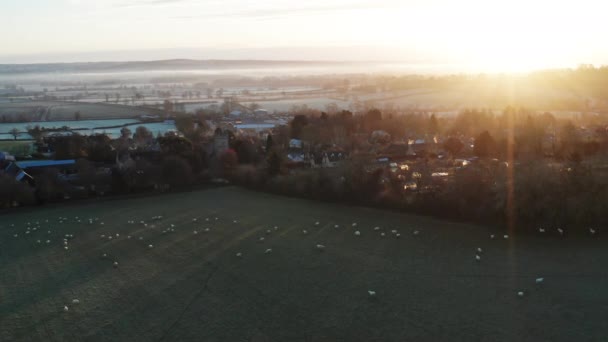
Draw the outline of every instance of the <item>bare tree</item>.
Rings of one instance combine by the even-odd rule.
[[[14,128],[9,131],[9,132],[14,138],[14,140],[17,140],[17,138],[21,133],[21,132],[18,128]]]

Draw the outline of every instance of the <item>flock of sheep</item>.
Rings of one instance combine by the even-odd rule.
[[[13,237],[17,239],[22,237],[37,235],[35,243],[41,245],[49,245],[53,243],[53,229],[46,228],[46,233],[42,227],[62,226],[66,223],[72,223],[105,226],[104,222],[97,217],[84,219],[77,216],[72,220],[65,217],[59,217],[55,220],[46,219],[43,221],[27,222],[23,230],[18,233],[14,224],[10,225],[14,232]],[[175,232],[177,228],[175,224],[162,225],[163,216],[152,216],[148,222],[141,220],[128,220],[127,225],[138,225],[142,228],[158,229],[162,226],[161,235]],[[371,229],[371,234],[376,234],[384,238],[391,237],[395,239],[401,238],[401,232],[395,229],[389,231],[376,226]],[[61,246],[68,254],[70,251],[70,243],[76,237],[70,233],[64,233],[61,238]],[[120,233],[107,233],[98,235],[100,240],[109,241],[121,238]],[[350,223],[354,236],[360,237],[364,235],[357,222]],[[484,250],[478,246],[473,254],[475,262],[481,262]],[[102,253],[101,258],[110,259],[114,268],[119,268],[118,260],[111,259],[107,253]],[[211,227],[192,229],[192,234],[196,235],[200,232],[210,233]],[[203,221],[208,224],[219,221],[219,217],[206,217]],[[279,225],[266,230],[266,236],[279,229]],[[324,244],[318,243],[314,246],[320,251],[327,249]],[[376,296],[376,290],[368,289],[368,294],[371,298]],[[539,284],[544,282],[544,277],[537,277],[534,283]],[[79,305],[80,299],[73,298],[70,305]],[[420,235],[420,230],[412,230],[411,234],[415,237]],[[237,251],[235,255],[238,259],[244,257],[243,252]],[[191,219],[193,225],[198,224],[200,218],[196,217]],[[321,227],[321,221],[315,221],[311,226]],[[272,253],[272,248],[264,248],[264,254]],[[66,304],[62,307],[65,312],[70,311],[70,306]],[[598,230],[590,228],[589,233],[594,236]],[[516,293],[520,298],[526,294],[521,290]],[[258,236],[258,242],[264,242],[265,236]],[[333,224],[334,229],[341,229],[340,224]],[[308,235],[308,229],[303,229],[301,234]],[[564,230],[557,228],[558,234],[563,235]],[[539,228],[539,233],[545,233],[547,229]],[[131,240],[134,235],[126,235],[126,239]],[[137,236],[138,241],[144,241],[143,236]],[[232,219],[233,225],[240,222],[236,219]],[[153,249],[154,245],[150,243],[146,248]],[[509,235],[504,234],[502,239],[509,239]],[[495,235],[491,234],[489,239],[496,239]],[[41,233],[47,238],[40,238]]]

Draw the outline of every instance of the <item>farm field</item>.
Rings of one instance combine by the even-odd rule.
[[[14,119],[23,116],[30,121],[50,121],[73,120],[75,116],[75,112],[80,112],[81,119],[97,119],[136,118],[148,114],[156,114],[156,112],[146,109],[136,107],[112,104],[100,103],[86,103],[51,101],[23,101],[25,102],[0,103],[0,117],[4,116],[8,119]]]
[[[608,314],[608,249],[604,240],[598,237],[574,238],[551,236],[503,238],[502,233],[488,228],[378,210],[321,203],[257,193],[231,186],[192,192],[123,200],[102,200],[67,206],[44,207],[2,214],[0,222],[0,341],[441,341],[603,341],[607,335],[604,319]]]
[[[34,147],[32,141],[0,141],[0,152],[7,152],[12,155],[17,156],[24,156],[29,155],[34,152]],[[2,137],[2,134],[0,134],[0,137]]]

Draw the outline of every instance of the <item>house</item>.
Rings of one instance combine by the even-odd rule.
[[[412,149],[410,144],[400,143],[393,143],[388,146],[379,152],[378,155],[379,158],[388,158],[391,160],[405,160],[412,159],[416,157],[416,153],[414,153]]]
[[[76,164],[75,160],[34,160],[30,161],[11,161],[4,164],[4,172],[14,177],[18,181],[28,182],[30,185],[34,185],[35,181],[34,177],[31,176],[50,168],[59,170],[62,174],[74,174]]]

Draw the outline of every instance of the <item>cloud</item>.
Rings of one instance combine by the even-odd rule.
[[[371,1],[366,1],[352,4],[325,5],[307,6],[294,6],[263,8],[258,8],[243,10],[225,11],[207,12],[203,14],[180,15],[171,17],[174,19],[214,19],[230,17],[232,18],[267,19],[290,16],[300,16],[314,14],[320,14],[360,10],[368,10],[392,8],[396,7],[393,2]]]
[[[114,4],[115,7],[148,7],[155,6],[170,5],[174,4],[187,2],[189,0],[124,0]]]

